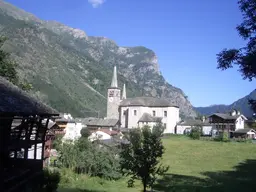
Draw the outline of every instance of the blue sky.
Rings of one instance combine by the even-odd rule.
[[[238,48],[245,44],[239,36],[235,28],[241,21],[241,14],[238,8],[237,0],[190,0],[184,1],[172,0],[88,0],[54,0],[9,0],[7,1],[45,20],[55,20],[75,28],[83,29],[88,35],[95,36],[103,36],[112,39],[120,46],[134,46],[141,45],[151,49],[155,52],[158,58],[160,69],[163,75],[169,83],[182,89],[194,106],[205,106],[215,104],[230,104],[234,101],[248,94],[255,89],[256,81],[250,82],[247,80],[243,80],[236,68],[223,71],[216,69],[216,54],[224,48]]]

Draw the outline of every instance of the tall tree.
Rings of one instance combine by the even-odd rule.
[[[251,81],[256,78],[256,10],[256,0],[239,0],[238,3],[243,16],[243,22],[239,25],[236,28],[240,36],[247,42],[247,46],[237,49],[226,49],[222,50],[219,54],[217,54],[218,68],[224,70],[229,69],[227,68],[232,68],[234,64],[239,65],[239,70],[244,78],[242,79],[247,79]],[[250,99],[249,102],[251,105],[255,113],[256,111],[256,104],[255,100]]]
[[[16,70],[17,64],[11,60],[9,56],[10,54],[4,51],[3,52],[2,46],[3,48],[4,43],[6,40],[6,38],[0,36],[0,76],[4,77],[5,78],[14,84],[18,84],[18,76]]]
[[[17,71],[16,72],[17,64],[14,60],[11,59],[10,55],[11,54],[6,52],[2,49],[5,41],[6,41],[6,38],[2,36],[0,36],[0,75],[9,81],[18,86],[22,89],[26,91],[32,89],[32,85],[26,82],[20,82]]]
[[[145,192],[148,187],[152,187],[156,179],[156,176],[164,174],[168,169],[170,167],[164,167],[166,166],[159,165],[161,158],[164,153],[164,149],[163,145],[161,141],[161,137],[163,132],[163,127],[160,123],[158,126],[154,126],[151,131],[151,127],[145,126],[142,128],[133,129],[129,134],[129,138],[130,144],[124,147],[123,151],[120,154],[121,159],[120,163],[123,174],[131,177],[128,182],[128,186],[133,186],[135,178],[141,180],[143,185],[143,191]]]

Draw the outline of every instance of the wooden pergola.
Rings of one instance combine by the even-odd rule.
[[[1,153],[1,164],[0,164],[3,177],[4,191],[12,192],[13,191],[25,191],[29,189],[31,191],[36,191],[40,185],[40,180],[43,173],[43,163],[44,153],[45,137],[48,130],[48,126],[49,120],[58,116],[58,112],[51,108],[39,102],[34,98],[19,89],[11,83],[0,77],[0,127],[1,147],[0,145]]]

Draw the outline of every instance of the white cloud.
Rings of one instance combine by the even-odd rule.
[[[106,0],[88,0],[89,3],[92,4],[93,8],[96,8],[103,4],[105,1]]]

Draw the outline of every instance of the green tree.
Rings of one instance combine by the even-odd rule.
[[[240,36],[247,42],[247,46],[237,49],[225,49],[220,52],[217,56],[218,68],[224,70],[229,69],[227,68],[232,68],[234,64],[239,65],[239,71],[241,72],[244,79],[249,79],[251,82],[256,76],[256,10],[256,0],[239,0],[238,3],[243,16],[243,22],[239,25],[236,28]],[[255,113],[256,111],[256,101],[250,98],[249,103],[252,107]]]
[[[202,131],[202,127],[200,126],[194,126],[194,128],[193,126],[189,135],[190,137],[191,138],[195,140],[199,140],[201,136]]]
[[[18,84],[18,76],[16,70],[17,64],[13,61],[10,58],[10,54],[2,50],[3,45],[6,40],[6,38],[0,36],[0,76],[4,77],[5,78],[11,82],[16,85]]]
[[[16,70],[17,66],[17,63],[13,60],[10,57],[10,53],[5,52],[2,48],[3,48],[4,43],[7,39],[4,37],[0,36],[0,75],[9,81],[18,86],[25,91],[31,90],[32,89],[32,85],[25,81],[23,82],[22,83],[19,79],[18,74]]]
[[[83,127],[80,132],[81,136],[85,138],[88,138],[91,134],[88,128],[84,127]]]
[[[120,162],[122,173],[127,176],[130,176],[130,180],[128,182],[128,186],[131,187],[134,185],[135,178],[141,180],[143,185],[143,191],[146,191],[147,187],[151,188],[154,183],[156,179],[157,175],[162,175],[170,168],[159,164],[163,154],[164,154],[164,147],[162,143],[161,139],[164,129],[160,123],[159,125],[155,126],[151,129],[149,126],[145,126],[142,128],[133,129],[129,134],[129,138],[130,144],[124,147],[120,154],[121,160]]]

